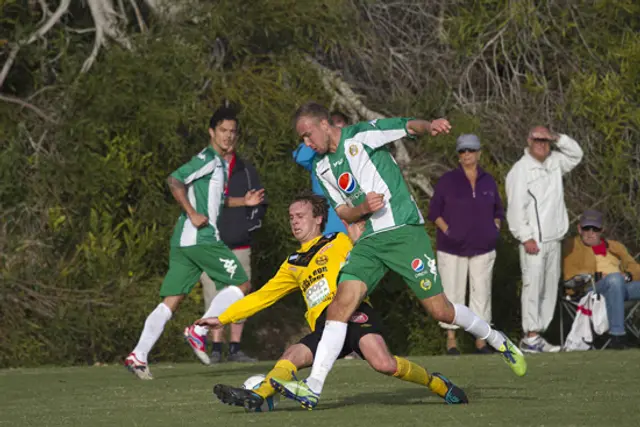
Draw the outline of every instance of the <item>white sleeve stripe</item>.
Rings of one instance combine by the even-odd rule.
[[[217,162],[220,161],[216,158],[211,161],[207,163],[199,169],[194,172],[185,179],[184,184],[187,185],[199,178],[213,172]]]
[[[327,162],[326,168],[328,169],[326,173],[330,175],[330,179],[317,172],[322,168],[321,163],[323,162],[319,162],[316,167],[316,175],[321,184],[327,192],[334,203],[338,206],[346,203],[346,202],[341,193],[337,189],[337,182],[333,176],[333,173],[330,169]]]
[[[407,135],[407,131],[403,128],[401,129],[379,130],[371,130],[360,132],[353,136],[352,138],[345,140],[345,146],[352,141],[361,143],[373,149],[379,148],[386,144],[401,139]]]

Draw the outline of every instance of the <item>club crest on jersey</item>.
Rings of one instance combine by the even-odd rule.
[[[419,273],[423,271],[425,266],[424,267],[424,262],[420,259],[418,258],[414,258],[411,263],[411,267],[415,272]]]
[[[356,156],[358,153],[358,148],[355,144],[351,144],[349,148],[349,152],[351,156]]]
[[[356,186],[356,180],[350,172],[344,172],[339,176],[338,180],[338,184],[341,190],[347,194],[351,194],[355,190]]]

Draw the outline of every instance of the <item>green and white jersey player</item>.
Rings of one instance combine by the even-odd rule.
[[[223,204],[231,207],[254,206],[263,202],[264,190],[251,190],[243,197],[224,197],[228,175],[223,155],[233,148],[237,137],[238,120],[233,110],[221,107],[211,117],[209,125],[210,144],[169,176],[168,181],[172,194],[182,209],[172,236],[168,270],[160,290],[162,301],[148,316],[136,347],[125,360],[125,366],[140,379],[152,379],[146,357],[160,336],[166,323],[172,316],[182,300],[193,288],[198,281],[203,271],[218,284],[230,285],[217,294],[204,317],[218,316],[230,305],[241,298],[250,291],[250,284],[241,264],[231,250],[220,240],[217,223]],[[206,327],[189,326],[184,331],[186,341],[203,363],[208,364],[209,360],[205,347]]]
[[[399,168],[388,149],[388,144],[401,138],[428,134],[434,136],[451,131],[451,125],[445,118],[432,121],[406,118],[379,119],[360,123],[340,129],[332,125],[327,109],[317,103],[307,103],[298,109],[294,118],[296,133],[317,153],[313,170],[340,218],[348,223],[365,222],[365,232],[356,243],[340,273],[337,295],[327,309],[326,324],[310,376],[304,381],[283,381],[271,379],[272,385],[287,397],[295,399],[311,410],[317,403],[327,375],[341,350],[350,317],[362,300],[373,291],[387,271],[392,270],[399,274],[420,300],[424,308],[435,320],[460,326],[477,337],[484,339],[501,354],[516,374],[522,376],[526,371],[526,363],[520,351],[509,339],[463,305],[452,304],[443,292],[430,240],[423,226],[424,221]]]

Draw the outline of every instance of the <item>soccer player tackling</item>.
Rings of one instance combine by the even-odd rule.
[[[432,121],[404,118],[378,119],[339,129],[331,124],[327,109],[317,103],[307,103],[297,110],[294,119],[296,132],[306,144],[318,153],[314,161],[314,170],[326,195],[341,218],[348,223],[365,221],[364,232],[353,248],[339,275],[337,293],[327,309],[325,327],[317,349],[310,376],[303,381],[274,377],[270,379],[271,385],[286,397],[296,400],[305,408],[312,409],[317,405],[327,376],[339,355],[348,330],[348,321],[366,296],[371,293],[389,269],[401,275],[434,320],[459,326],[494,347],[518,376],[526,374],[526,363],[521,352],[509,339],[463,305],[451,303],[443,292],[430,240],[423,226],[424,221],[398,166],[387,148],[387,144],[404,137],[428,134],[432,136],[449,132],[451,126],[445,118]]]
[[[269,380],[274,377],[282,379],[291,379],[299,369],[310,366],[313,362],[325,323],[326,309],[336,294],[338,274],[352,247],[352,242],[364,231],[363,222],[348,226],[349,237],[342,233],[321,234],[327,221],[328,206],[324,198],[313,194],[303,194],[292,202],[289,209],[291,231],[301,246],[284,261],[275,276],[260,289],[232,305],[218,317],[204,318],[195,322],[198,326],[217,327],[246,318],[271,305],[292,292],[301,291],[307,307],[306,318],[312,332],[287,349],[260,387],[256,391],[220,384],[214,386],[214,392],[222,402],[251,409],[259,408],[265,399],[276,393]],[[465,393],[439,373],[430,374],[422,367],[403,358],[391,355],[380,332],[381,324],[379,317],[368,302],[363,301],[348,321],[346,334],[336,357],[343,357],[355,351],[379,372],[427,387],[450,404],[468,403]]]
[[[162,301],[148,316],[137,345],[125,360],[125,366],[140,379],[151,380],[152,376],[148,367],[147,356],[163,332],[166,323],[177,309],[184,296],[188,294],[198,281],[203,271],[218,283],[230,285],[217,294],[206,313],[206,317],[218,314],[250,291],[248,277],[234,254],[219,238],[217,222],[223,203],[229,206],[254,206],[263,202],[264,190],[251,190],[243,197],[224,197],[227,175],[226,165],[222,156],[233,147],[237,134],[238,120],[233,111],[221,107],[211,117],[209,126],[210,144],[188,162],[169,175],[168,182],[173,196],[183,210],[174,229],[169,258],[169,268],[160,290]],[[184,330],[185,338],[203,363],[208,364],[209,360],[205,347],[206,328],[190,326]]]

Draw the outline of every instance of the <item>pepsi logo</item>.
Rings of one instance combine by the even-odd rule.
[[[416,272],[419,273],[423,271],[424,269],[424,263],[421,259],[417,258],[413,260],[412,259],[411,265],[412,269]]]
[[[351,173],[345,172],[339,176],[338,181],[339,186],[342,191],[348,194],[352,193],[356,187],[356,181]]]

